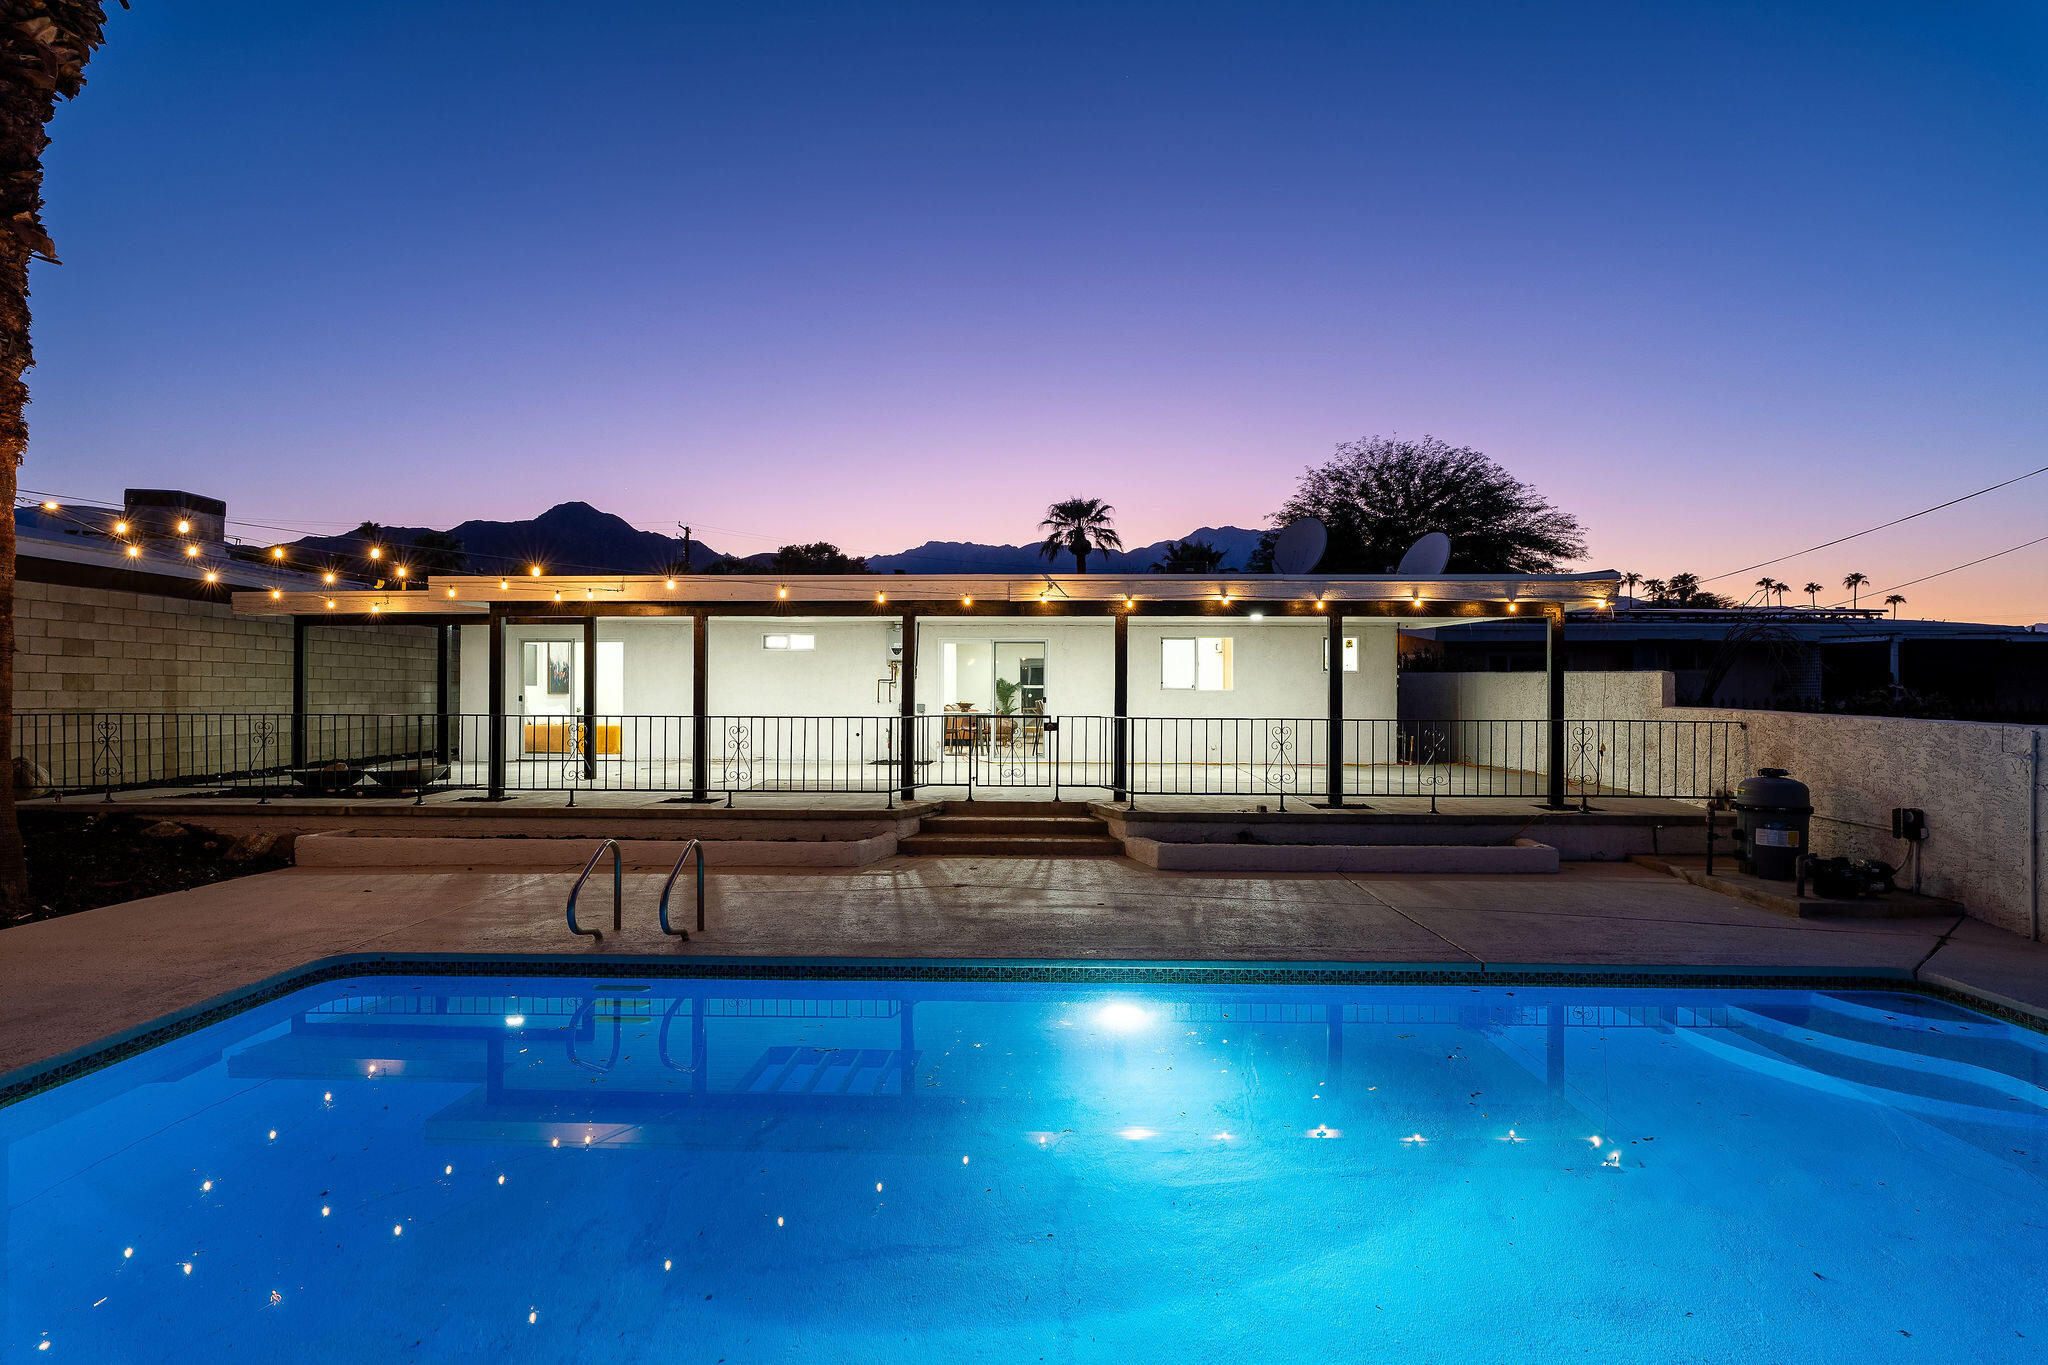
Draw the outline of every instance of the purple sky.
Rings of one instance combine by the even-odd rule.
[[[528,515],[573,497],[743,553],[810,538],[881,552],[931,538],[1021,541],[1052,497],[1104,496],[1134,543],[1212,523],[1261,524],[1305,465],[1358,435],[1426,432],[1483,449],[1589,523],[1595,567],[1717,575],[2048,463],[2048,12],[2036,5],[1484,6],[1480,5],[609,5],[602,25],[541,5],[189,3],[116,11],[86,94],[54,126],[47,213],[66,265],[34,274],[39,352],[26,487],[110,499],[126,484],[177,485],[228,498],[232,517],[301,530]],[[2048,532],[2048,477],[1770,572],[1797,585],[1863,570],[1879,589]],[[2048,544],[1905,592],[1913,615],[2048,621]]]

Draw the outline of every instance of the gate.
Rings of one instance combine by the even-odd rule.
[[[1062,787],[1107,786],[1109,779],[1109,719],[1101,717],[949,711],[919,716],[917,785],[964,788],[970,800],[977,790],[1000,789],[1048,790],[1057,801]]]

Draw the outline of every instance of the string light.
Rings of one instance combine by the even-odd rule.
[[[190,533],[191,525],[188,520],[181,519],[177,522],[176,527],[178,533],[182,535]]]
[[[195,545],[187,545],[185,548],[185,555],[189,558],[198,556],[199,552],[199,547]]]
[[[450,587],[446,590],[448,598],[453,599],[456,595],[456,588]]]
[[[885,593],[878,592],[876,596],[876,600],[878,604],[886,604],[887,599]]]
[[[777,592],[778,598],[786,599],[788,595],[788,590],[786,586],[779,586]]]
[[[370,607],[371,614],[378,614],[380,611],[380,605],[376,603],[372,603]],[[374,1068],[372,1068],[372,1074],[374,1074]]]
[[[282,561],[285,557],[285,550],[281,547],[274,547],[271,552],[271,556],[273,560]]]
[[[218,571],[208,570],[204,574],[204,580],[208,583],[214,583],[218,581]]]
[[[116,535],[123,536],[127,535],[129,531],[129,523],[123,519],[114,523],[113,530]]]
[[[971,608],[973,604],[973,599],[971,595],[963,595],[962,600],[962,606]]]
[[[46,512],[55,512],[59,510],[59,504],[53,500],[45,500],[42,504],[42,510]]]
[[[326,599],[325,605],[327,609],[332,610],[337,606],[335,600],[330,598],[331,599]]]
[[[553,601],[558,604],[562,602],[562,595],[559,589],[556,589],[553,594]]]
[[[396,568],[396,576],[401,580],[406,579],[408,571],[406,567],[401,565]]]
[[[1511,600],[1507,605],[1506,609],[1509,614],[1517,614],[1519,604]]]
[[[282,596],[282,590],[274,588],[270,590],[270,596],[272,600],[281,600]]]
[[[535,564],[530,566],[529,570],[530,576],[538,578],[542,573],[542,566]]]
[[[500,590],[509,590],[509,579],[501,579],[500,584]]]
[[[673,591],[676,585],[675,579],[671,577],[665,581],[665,587],[669,590]]]
[[[141,552],[139,548],[133,545],[127,547],[125,552],[128,557],[133,558],[139,557]]]
[[[329,571],[323,575],[323,579],[326,584],[331,585],[337,581],[336,573]]]

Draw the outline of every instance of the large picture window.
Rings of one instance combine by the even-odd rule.
[[[1165,638],[1161,642],[1161,688],[1167,690],[1226,691],[1232,689],[1232,637]]]

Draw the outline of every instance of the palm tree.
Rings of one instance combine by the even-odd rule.
[[[1220,569],[1226,553],[1203,541],[1190,539],[1168,543],[1162,559],[1150,566],[1150,573],[1193,574],[1210,573]]]
[[[1763,599],[1763,605],[1770,606],[1770,596],[1776,587],[1776,580],[1767,576],[1757,581],[1756,586],[1761,592]]]
[[[1623,573],[1621,580],[1628,596],[1634,598],[1636,586],[1643,582],[1642,576],[1634,572]]]
[[[1123,549],[1120,537],[1113,525],[1114,508],[1098,498],[1074,498],[1051,504],[1039,528],[1046,533],[1040,548],[1041,557],[1053,561],[1062,553],[1073,553],[1078,574],[1087,572],[1087,557],[1096,550],[1110,551]]]
[[[1907,599],[1901,595],[1894,593],[1887,596],[1883,603],[1892,609],[1892,619],[1896,620],[1898,616],[1898,607],[1906,603]]]
[[[1823,585],[1817,582],[1810,581],[1803,587],[1809,596],[1809,606],[1817,609],[1817,594],[1823,590]]]
[[[1852,592],[1852,609],[1856,608],[1859,600],[1860,588],[1870,582],[1868,576],[1860,572],[1852,572],[1843,579],[1843,587]]]
[[[84,69],[104,36],[105,13],[101,0],[30,0],[8,5],[0,34],[0,130],[0,215],[9,230],[0,234],[0,508],[0,652],[0,794],[0,915],[9,918],[28,904],[27,874],[13,797],[13,663],[16,636],[14,602],[16,545],[13,510],[18,492],[18,471],[28,447],[26,371],[34,364],[27,293],[31,256],[56,264],[55,249],[41,222],[44,150],[57,99],[74,99],[84,86]]]

